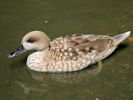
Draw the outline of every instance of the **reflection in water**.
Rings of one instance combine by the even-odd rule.
[[[64,84],[68,84],[79,83],[86,80],[86,79],[90,79],[88,78],[95,76],[99,74],[102,68],[102,66],[99,66],[95,65],[93,66],[92,66],[81,71],[68,73],[40,73],[29,70],[33,78],[34,79],[42,83],[38,84],[40,85],[29,84],[25,82],[19,81],[15,81],[14,83],[21,87],[22,89],[23,87],[24,94],[31,96],[41,96],[45,95],[45,92],[46,94],[48,90],[47,86],[51,84],[46,83],[51,80],[53,82],[57,84],[58,83],[63,85]]]
[[[27,95],[30,95],[39,96],[43,95],[46,90],[44,88],[40,89],[42,88],[28,86],[26,83],[18,81],[13,82],[18,85],[22,88],[24,89],[24,93]]]
[[[57,82],[64,83],[71,83],[75,82],[73,83],[77,82],[81,82],[82,78],[84,80],[90,78],[88,77],[92,77],[98,75],[103,67],[102,65],[97,65],[99,66],[95,65],[97,66],[92,66],[88,68],[87,68],[84,70],[83,70],[76,72],[72,72],[68,73],[70,72],[66,73],[41,73],[35,72],[30,70],[32,76],[35,80],[40,81],[47,81],[45,80],[50,79]]]

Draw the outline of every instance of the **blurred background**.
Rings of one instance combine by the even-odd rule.
[[[133,100],[133,39],[133,35],[119,46],[117,50],[109,57],[103,61],[103,68],[99,74],[96,74],[97,65],[93,65],[81,71],[72,73],[48,74],[50,73],[37,73],[28,71],[25,64],[26,58],[30,52],[24,54],[12,59],[7,58],[7,54],[11,51],[16,49],[20,44],[21,39],[28,31],[38,30],[46,32],[51,39],[53,39],[61,35],[66,35],[74,33],[95,34],[100,34],[113,36],[127,31],[133,31],[133,0],[70,0],[20,0],[0,0],[0,46],[0,60],[0,96],[1,100],[65,100]]]

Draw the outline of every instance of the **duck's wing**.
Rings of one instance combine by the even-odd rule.
[[[91,59],[95,59],[96,56],[101,52],[103,52],[106,48],[111,46],[111,43],[112,41],[111,37],[102,35],[90,35],[76,34],[72,34],[74,35],[70,35],[63,37],[58,38],[51,42],[51,53],[52,51],[54,55],[55,53],[55,57],[53,54],[52,58],[59,60],[77,60],[79,58],[89,55]]]
[[[111,46],[111,42],[113,42],[113,41],[112,37],[101,35],[85,35],[79,34],[81,35],[77,34],[72,34],[74,35],[70,35],[65,37],[67,40],[67,42],[65,43],[67,46],[68,47],[74,48],[76,50],[84,52],[91,52],[93,50],[100,52],[104,51],[110,44]]]

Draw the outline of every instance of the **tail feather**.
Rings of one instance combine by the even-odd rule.
[[[120,44],[120,43],[129,37],[131,33],[131,31],[126,32],[115,36],[114,35],[114,39],[116,40],[116,45]]]

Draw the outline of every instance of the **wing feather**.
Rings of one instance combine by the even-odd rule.
[[[74,35],[70,35],[63,37],[58,38],[51,42],[51,52],[58,52],[54,54],[56,54],[56,55],[54,59],[56,59],[56,56],[59,55],[60,55],[60,59],[65,60],[74,60],[75,57],[77,58],[79,57],[83,57],[88,55],[92,56],[90,58],[94,59],[96,55],[97,56],[100,52],[102,52],[108,47],[109,43],[111,40],[109,36],[97,35],[88,35],[76,34],[72,34]],[[75,61],[76,60],[78,59],[75,59]]]

